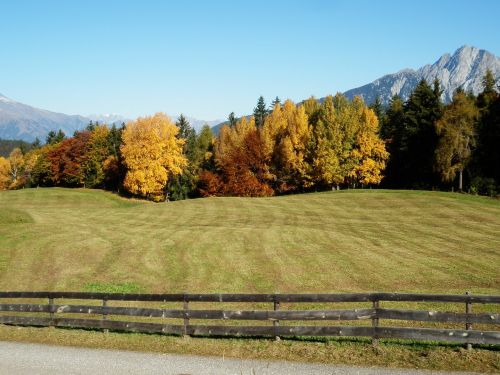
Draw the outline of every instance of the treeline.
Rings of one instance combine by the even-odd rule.
[[[24,154],[25,153],[28,152],[32,147],[32,143],[27,142],[22,140],[11,140],[1,139],[0,137],[0,157],[8,157],[12,151],[12,150],[16,148],[20,148]]]
[[[378,101],[372,106],[381,121],[381,136],[384,140],[390,155],[382,186],[392,188],[459,190],[493,196],[500,192],[500,118],[500,99],[494,77],[489,70],[483,80],[483,90],[477,97],[460,89],[455,92],[452,102],[445,106],[441,101],[441,91],[438,79],[431,87],[425,80],[420,82],[405,103],[397,96],[393,97],[387,109],[382,108]]]
[[[277,97],[269,108],[261,96],[252,116],[238,119],[232,112],[216,138],[207,125],[197,134],[182,114],[175,124],[164,114],[141,118],[120,127],[90,123],[88,127],[68,138],[61,131],[49,133],[44,146],[38,142],[28,147],[14,149],[7,158],[0,157],[0,189],[16,189],[24,187],[51,186],[102,188],[156,201],[205,196],[261,196],[331,189],[366,187],[379,185],[390,188],[455,189],[494,196],[500,188],[500,101],[493,75],[489,71],[484,78],[484,91],[477,96],[457,90],[451,104],[445,105],[440,101],[441,91],[438,80],[431,86],[424,81],[420,82],[406,102],[395,96],[386,109],[378,101],[369,107],[359,98],[349,100],[340,94],[326,97],[321,104],[313,97],[297,105],[288,100],[283,103]]]

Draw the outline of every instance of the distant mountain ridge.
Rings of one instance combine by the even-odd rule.
[[[94,114],[86,116],[74,115],[67,115],[37,108],[21,103],[0,94],[0,139],[11,140],[21,140],[31,142],[38,138],[42,141],[44,141],[49,131],[62,129],[66,135],[72,135],[76,130],[80,130],[86,127],[90,121],[102,123],[120,125],[125,122],[126,123],[131,120],[118,114]],[[200,130],[205,123],[211,126],[216,125],[223,120],[206,121],[187,116],[186,117],[191,124],[196,130]],[[172,121],[176,121],[178,116],[170,116]]]
[[[469,46],[463,46],[451,54],[444,54],[433,64],[426,65],[416,70],[405,69],[395,73],[386,75],[366,85],[343,92],[350,99],[357,95],[362,96],[366,103],[371,104],[379,97],[384,105],[388,104],[391,98],[396,94],[406,100],[420,80],[424,79],[430,83],[436,78],[440,80],[443,90],[442,100],[446,102],[451,101],[454,91],[459,87],[477,94],[482,91],[482,80],[487,70],[491,70],[498,81],[500,81],[500,58],[485,50]],[[32,141],[37,137],[43,141],[49,131],[61,129],[70,136],[76,130],[84,128],[90,120],[110,124],[114,123],[118,125],[129,120],[122,116],[115,114],[81,116],[58,113],[36,108],[13,100],[0,94],[0,139],[19,139],[27,141]],[[205,121],[186,116],[193,127],[198,130],[205,124],[211,125],[215,134],[227,121],[223,120]],[[178,116],[170,116],[174,122]]]
[[[82,116],[58,113],[36,108],[13,100],[1,94],[0,95],[0,138],[5,139],[19,139],[27,141],[32,141],[37,137],[40,139],[44,139],[48,132],[52,130],[62,129],[67,134],[71,134],[76,130],[82,128],[89,123],[89,119]]]
[[[482,81],[487,69],[490,69],[496,78],[500,80],[500,58],[485,50],[465,45],[458,49],[451,55],[447,53],[442,56],[433,64],[425,65],[417,70],[405,69],[393,74],[386,75],[366,85],[346,91],[344,95],[351,99],[355,96],[361,96],[367,104],[373,103],[378,96],[383,104],[387,105],[394,95],[399,95],[403,100],[407,100],[410,94],[421,79],[425,79],[430,84],[435,78],[439,79],[443,90],[442,99],[446,103],[451,101],[454,91],[460,87],[466,91],[471,91],[476,95],[483,90]]]
[[[451,55],[447,53],[443,55],[433,64],[426,65],[416,70],[410,69],[404,69],[396,73],[386,75],[366,85],[346,91],[344,95],[352,100],[356,96],[361,96],[366,104],[372,104],[379,97],[383,105],[388,105],[393,95],[399,95],[405,102],[420,80],[424,79],[431,84],[438,77],[443,90],[442,99],[445,103],[450,102],[456,89],[460,87],[466,91],[471,91],[476,95],[483,90],[482,81],[487,69],[491,70],[499,83],[500,79],[500,58],[485,50],[466,45],[461,47]],[[214,133],[218,133],[221,127],[229,122],[225,121],[213,127]],[[324,97],[318,100],[322,103]]]

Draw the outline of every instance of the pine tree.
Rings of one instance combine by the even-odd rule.
[[[175,125],[179,128],[178,137],[178,138],[187,139],[189,136],[193,131],[193,129],[188,121],[182,113],[178,118],[178,119]]]
[[[482,185],[483,187],[478,186],[474,187],[481,193],[485,193],[492,195],[496,189],[493,185],[496,185],[500,191],[500,150],[499,146],[500,142],[500,95],[495,90],[493,81],[495,81],[491,72],[487,72],[483,81],[483,92],[478,95],[477,103],[480,113],[480,117],[477,128],[478,138],[478,144],[473,156],[473,168],[475,180],[475,185]]]
[[[46,138],[46,144],[56,144],[60,142],[66,138],[65,134],[60,128],[57,133],[54,131],[53,130],[49,132]]]
[[[270,108],[269,112],[273,110],[276,105],[277,104],[281,104],[281,101],[279,97],[277,95],[274,100],[272,102],[270,106]]]
[[[430,87],[424,79],[415,88],[404,108],[405,116],[405,127],[401,142],[401,152],[403,169],[400,178],[399,185],[403,187],[420,188],[431,188],[439,185],[439,179],[437,175],[434,171],[435,152],[438,140],[436,129],[436,121],[442,116],[442,103],[440,99],[441,93],[438,80],[434,82],[434,88]]]
[[[258,100],[257,105],[254,110],[254,113],[255,123],[258,129],[264,125],[265,118],[267,117],[268,113],[266,104],[264,99],[261,95]]]
[[[31,148],[33,149],[37,149],[41,147],[41,142],[39,138],[37,136],[33,142],[32,141]]]
[[[375,102],[370,105],[369,108],[373,110],[378,119],[379,127],[381,130],[383,126],[385,113],[384,112],[384,108],[381,101],[380,96],[377,95]]]
[[[386,146],[389,153],[389,159],[387,163],[386,176],[383,182],[384,186],[393,187],[401,187],[401,178],[404,168],[404,164],[402,152],[404,148],[403,141],[405,134],[404,104],[400,97],[395,94],[391,100],[388,108],[386,112],[385,120],[382,125],[381,136],[386,142]]]
[[[231,112],[228,117],[228,122],[230,127],[235,127],[237,122],[237,119],[234,112]]]

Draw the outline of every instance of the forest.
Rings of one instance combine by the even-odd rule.
[[[313,97],[297,104],[275,98],[269,107],[260,96],[252,116],[238,118],[232,113],[217,135],[206,125],[197,133],[182,114],[174,124],[164,113],[141,118],[118,127],[91,122],[85,129],[67,137],[62,131],[49,133],[44,144],[39,141],[14,148],[7,157],[0,156],[0,190],[56,186],[107,189],[128,196],[160,201],[213,196],[268,196],[313,191],[380,187],[398,189],[452,190],[495,197],[500,191],[500,98],[493,75],[488,71],[483,80],[483,90],[478,96],[457,89],[451,103],[445,104],[441,101],[440,83],[436,79],[431,86],[424,80],[419,83],[406,101],[395,95],[386,108],[378,100],[368,107],[359,96],[350,101],[341,94],[326,97],[321,103]]]

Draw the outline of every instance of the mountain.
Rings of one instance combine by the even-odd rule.
[[[15,101],[5,96],[0,94],[0,138],[7,139],[21,139],[27,141],[32,141],[37,137],[43,141],[50,130],[55,130],[62,129],[66,134],[71,135],[74,131],[83,127],[88,124],[89,120],[83,116],[63,114],[40,109],[24,104]]]
[[[355,96],[362,96],[366,103],[372,104],[378,95],[383,104],[388,104],[393,95],[399,95],[403,100],[407,99],[419,81],[423,79],[432,84],[435,78],[439,78],[443,91],[442,98],[443,102],[450,102],[455,90],[460,87],[466,91],[471,91],[476,95],[482,91],[482,80],[487,70],[491,70],[496,78],[500,80],[500,58],[485,50],[469,46],[463,46],[451,54],[444,54],[433,65],[425,65],[417,70],[405,69],[393,74],[386,75],[369,84],[344,92],[346,96],[351,99]]]
[[[86,118],[94,122],[98,122],[100,124],[107,124],[111,125],[114,124],[118,126],[122,124],[122,123],[126,123],[130,121],[131,120],[121,115],[112,113],[114,114],[93,114],[86,116]]]
[[[500,58],[485,50],[469,46],[463,46],[454,52],[453,55],[445,54],[438,59],[434,64],[425,65],[417,70],[405,69],[393,74],[386,75],[366,85],[346,91],[344,95],[351,99],[355,96],[361,96],[367,104],[372,104],[379,95],[382,104],[387,105],[394,95],[399,95],[403,100],[407,100],[410,94],[422,78],[432,84],[435,78],[438,78],[443,89],[442,100],[447,103],[451,101],[454,91],[460,86],[466,91],[471,91],[476,95],[483,90],[482,80],[488,68],[500,82]],[[228,123],[224,121],[213,127],[212,131],[217,134],[222,126]],[[324,98],[318,99],[321,103]]]
[[[66,135],[72,135],[76,130],[80,130],[87,126],[90,121],[102,123],[120,125],[124,122],[126,123],[131,120],[118,114],[94,114],[87,116],[69,115],[58,113],[36,108],[16,101],[0,94],[0,139],[9,140],[21,140],[31,142],[38,138],[43,142],[49,131],[62,129]],[[210,126],[216,125],[224,120],[205,121],[186,116],[191,125],[198,131],[206,124]],[[175,123],[178,116],[170,116]]]

